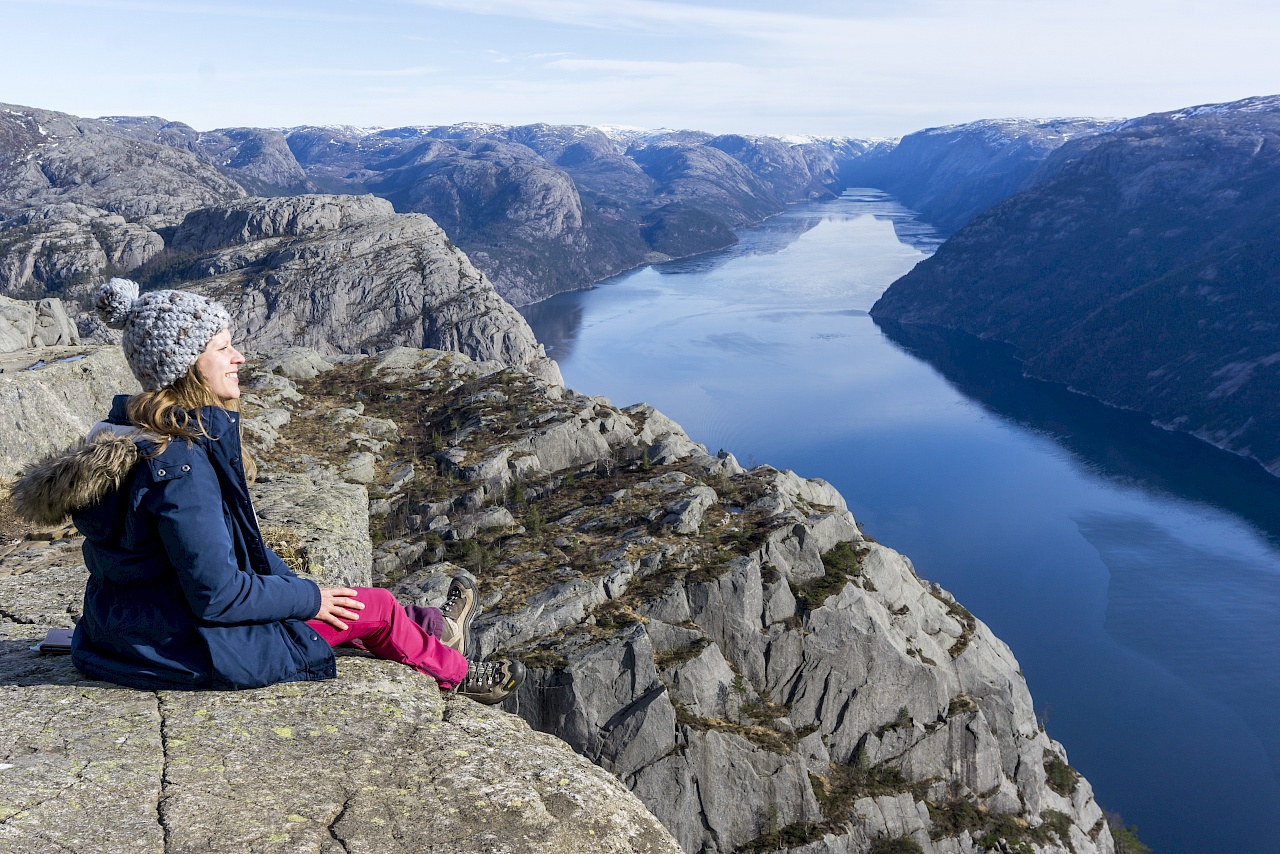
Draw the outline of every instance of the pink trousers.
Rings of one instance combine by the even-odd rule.
[[[435,679],[442,688],[450,689],[462,682],[466,675],[468,667],[466,659],[454,649],[447,647],[412,620],[392,594],[382,588],[357,588],[357,599],[366,606],[355,620],[344,620],[349,628],[343,632],[319,620],[308,621],[308,625],[333,647],[359,640],[365,649],[380,658],[404,663]]]

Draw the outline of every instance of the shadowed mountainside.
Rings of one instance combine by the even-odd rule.
[[[1017,192],[1051,152],[1075,137],[1097,133],[1115,125],[1115,120],[1073,119],[1040,120],[1024,119],[995,119],[922,130],[903,137],[897,144],[882,144],[844,166],[843,179],[850,186],[871,186],[888,192],[944,234],[953,233],[973,217]]]
[[[1280,99],[1273,96],[1157,114],[1126,122],[1109,132],[1073,139],[1050,155],[1020,193],[975,218],[930,257],[890,287],[871,313],[903,323],[934,324],[1013,344],[1029,375],[1062,383],[1111,404],[1142,411],[1161,424],[1257,460],[1274,474],[1280,474],[1280,343]]]

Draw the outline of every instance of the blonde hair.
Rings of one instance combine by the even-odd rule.
[[[221,400],[210,388],[193,363],[185,374],[169,385],[154,391],[144,391],[129,398],[126,411],[130,422],[139,428],[160,438],[158,446],[151,456],[160,455],[172,439],[183,439],[190,445],[195,438],[211,438],[204,425],[200,413],[201,407],[212,406],[235,412],[240,412],[239,400]],[[242,441],[241,454],[246,479],[252,483],[256,476],[256,465]]]

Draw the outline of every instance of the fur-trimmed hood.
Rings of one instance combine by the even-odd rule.
[[[64,522],[72,513],[92,506],[120,487],[129,473],[142,457],[137,441],[145,435],[135,429],[120,430],[114,425],[100,422],[88,437],[27,467],[10,490],[18,514],[35,525],[52,526]]]

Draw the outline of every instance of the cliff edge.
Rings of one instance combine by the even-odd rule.
[[[689,852],[788,850],[810,854],[891,850],[975,854],[980,851],[1113,852],[1112,838],[1089,786],[1035,719],[1030,696],[1011,652],[946,591],[917,577],[908,559],[865,536],[832,486],[765,466],[744,470],[729,453],[709,454],[672,421],[645,404],[621,408],[494,362],[476,363],[456,353],[400,348],[376,356],[322,359],[315,351],[289,350],[245,373],[246,431],[266,474],[254,495],[270,539],[298,568],[323,573],[353,566],[302,535],[317,523],[303,507],[306,495],[340,493],[323,483],[343,483],[350,516],[368,519],[367,573],[406,602],[437,603],[451,574],[465,571],[477,578],[485,610],[475,628],[482,650],[521,657],[531,673],[511,707],[519,716],[619,778]],[[68,623],[84,580],[73,539],[27,540],[1,558],[0,613],[24,642],[43,626]],[[194,694],[182,701],[239,703],[242,695]],[[329,811],[290,809],[306,822],[332,821]],[[384,815],[421,806],[423,788]],[[324,733],[322,718],[287,727]],[[328,686],[263,689],[308,694]],[[224,755],[212,741],[198,752]]]

